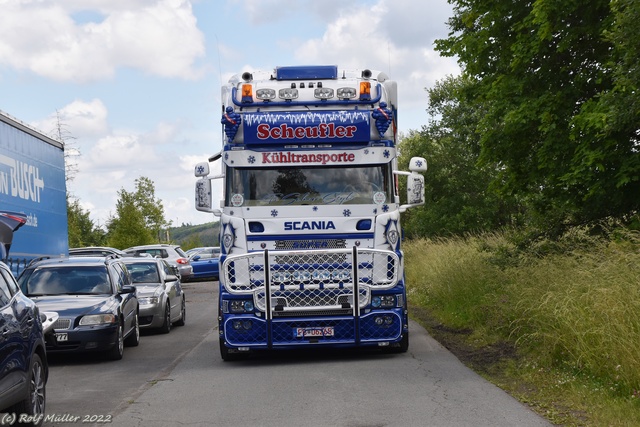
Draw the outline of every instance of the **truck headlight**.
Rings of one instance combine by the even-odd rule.
[[[383,295],[381,296],[374,296],[371,301],[372,308],[391,308],[396,306],[396,299],[395,295]]]
[[[254,308],[253,301],[233,300],[230,303],[230,312],[233,313],[242,313],[253,312]]]

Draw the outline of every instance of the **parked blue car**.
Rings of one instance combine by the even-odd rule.
[[[190,280],[201,279],[199,280],[208,279],[213,279],[217,280],[219,277],[219,265],[220,247],[204,247],[190,256],[190,262],[193,268],[193,274]]]
[[[130,274],[121,258],[112,255],[105,257],[69,257],[40,260],[29,265],[20,275],[18,282],[24,294],[35,302],[41,311],[49,311],[58,313],[59,317],[54,325],[55,339],[46,343],[47,353],[66,352],[102,352],[115,361],[123,358],[123,346],[137,346],[140,338],[139,323],[139,304]]]
[[[43,323],[37,306],[21,292],[10,270],[4,263],[0,262],[0,413],[5,412],[23,414],[32,417],[34,426],[42,423],[45,412],[46,394],[46,384],[48,377],[48,370]]]

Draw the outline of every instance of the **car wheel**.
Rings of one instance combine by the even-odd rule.
[[[171,322],[171,313],[170,302],[171,301],[167,300],[165,306],[165,311],[164,322],[160,329],[161,332],[165,334],[170,332],[172,323]]]
[[[108,357],[112,360],[119,360],[123,358],[124,350],[123,326],[121,322],[120,323],[117,329],[117,338],[116,342],[112,348],[108,352]]]
[[[43,423],[46,401],[46,368],[42,360],[38,354],[34,354],[32,358],[29,377],[29,393],[27,398],[13,406],[10,412],[29,415],[42,415],[42,417],[34,417],[36,421],[31,424],[39,427]]]
[[[176,321],[175,325],[180,326],[184,326],[186,322],[186,304],[184,296],[182,299],[181,310],[181,316],[179,320],[177,321]]]
[[[139,345],[140,337],[139,320],[138,313],[136,313],[134,319],[134,324],[133,329],[129,336],[128,336],[124,342],[126,346],[134,347]]]

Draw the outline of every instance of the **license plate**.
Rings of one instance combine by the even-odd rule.
[[[66,333],[55,333],[56,339],[59,342],[63,342],[68,341],[68,334]]]
[[[294,328],[294,337],[299,338],[327,337],[334,337],[334,327],[330,326],[331,327],[304,327]]]

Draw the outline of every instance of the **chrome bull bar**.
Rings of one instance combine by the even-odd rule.
[[[252,295],[255,307],[265,313],[267,320],[274,317],[295,316],[315,316],[323,314],[351,313],[358,318],[360,310],[370,304],[372,289],[389,289],[395,287],[400,279],[400,260],[397,254],[393,251],[354,248],[348,249],[281,251],[261,251],[229,256],[223,263],[221,271],[221,282],[228,293],[238,295]]]

